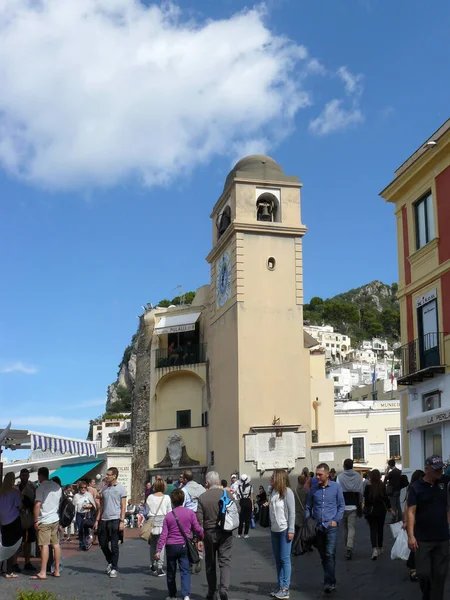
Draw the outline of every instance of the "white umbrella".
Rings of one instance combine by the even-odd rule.
[[[0,544],[0,563],[3,561],[8,559],[14,555],[19,549],[22,543],[22,538],[20,538],[16,543],[15,545],[11,546],[6,546],[6,547]]]

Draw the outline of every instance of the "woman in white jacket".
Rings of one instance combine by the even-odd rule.
[[[147,518],[153,520],[153,526],[151,536],[148,541],[150,548],[150,559],[151,571],[157,576],[162,577],[166,575],[163,569],[165,555],[165,549],[163,548],[157,561],[154,560],[159,539],[162,532],[162,528],[165,516],[172,511],[172,506],[170,496],[165,495],[166,487],[165,483],[162,479],[155,481],[153,488],[154,492],[148,496],[146,501],[147,513]]]
[[[271,593],[271,596],[280,600],[285,600],[289,599],[289,592],[291,573],[291,547],[295,532],[295,499],[290,484],[288,475],[283,469],[275,469],[271,477],[270,484],[272,489],[269,498],[269,505],[271,525],[271,532],[272,548],[275,560],[278,580],[278,588]]]
[[[75,510],[75,520],[78,528],[79,546],[79,550],[87,551],[92,544],[91,543],[90,532],[95,520],[96,506],[95,500],[90,492],[87,491],[87,481],[80,481],[78,484],[78,492],[73,497],[73,503]]]

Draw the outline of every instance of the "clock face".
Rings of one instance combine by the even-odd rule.
[[[229,252],[225,252],[216,264],[216,307],[219,308],[225,304],[230,297],[231,293],[231,262]]]

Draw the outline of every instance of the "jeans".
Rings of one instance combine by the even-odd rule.
[[[317,532],[316,542],[320,555],[324,572],[324,585],[336,585],[335,570],[335,559],[338,527],[329,527],[325,529],[319,529]]]
[[[228,592],[230,583],[231,569],[231,558],[233,537],[231,532],[225,532],[218,529],[205,530],[204,547],[204,555],[206,576],[208,585],[208,589],[207,598],[213,598],[217,589],[217,562],[218,562],[220,574],[220,591]]]
[[[291,555],[290,557],[292,542],[288,540],[288,530],[280,532],[275,532],[271,531],[271,538],[273,554],[275,559],[278,583],[280,588],[289,589],[290,585],[291,571]]]
[[[176,598],[177,594],[176,578],[177,562],[179,566],[181,581],[181,595],[183,598],[190,596],[190,580],[191,576],[190,569],[190,565],[187,553],[187,549],[185,544],[170,544],[166,546],[167,568],[167,585],[170,598]]]
[[[355,533],[355,527],[357,515],[357,510],[345,510],[343,519],[346,548],[353,550],[354,547]]]
[[[369,515],[367,519],[370,529],[371,542],[372,548],[383,548],[383,540],[384,526],[386,515],[386,513],[383,513],[379,515]]]
[[[418,540],[418,547],[416,551],[416,571],[422,593],[422,600],[443,600],[445,584],[449,563],[449,540],[433,542],[426,542]]]
[[[76,513],[76,522],[78,530],[79,548],[82,549],[86,549],[89,544],[90,527],[86,526],[84,522],[85,521],[83,513]]]
[[[240,501],[240,506],[241,510],[239,516],[239,522],[238,535],[242,535],[244,529],[244,535],[248,534],[250,526],[252,511],[252,504],[250,498],[242,498]]]
[[[100,521],[98,529],[98,541],[106,559],[107,563],[112,565],[112,569],[117,570],[119,557],[119,528],[120,522],[119,518],[114,520]]]
[[[163,569],[165,554],[165,545],[162,549],[160,553],[160,559],[157,561],[155,561],[154,557],[156,553],[157,547],[158,542],[161,534],[152,534],[152,535],[149,541],[150,549],[150,566],[156,568],[158,571]]]

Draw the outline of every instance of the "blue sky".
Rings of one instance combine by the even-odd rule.
[[[122,354],[136,328],[142,304],[177,295],[176,285],[188,291],[208,282],[207,255],[210,249],[210,210],[220,194],[226,176],[236,158],[255,151],[265,151],[282,164],[286,174],[298,175],[302,182],[302,217],[309,230],[304,242],[304,269],[306,300],[315,295],[328,297],[378,278],[389,284],[397,279],[394,211],[377,196],[399,166],[447,117],[450,92],[448,40],[450,4],[407,1],[349,0],[345,2],[289,0],[269,1],[264,8],[236,0],[185,0],[170,6],[121,0],[81,0],[77,3],[44,0],[44,10],[37,13],[23,0],[0,6],[0,230],[3,287],[0,318],[0,428],[12,418],[14,426],[85,438],[87,420],[102,413],[107,385],[114,380]],[[89,16],[80,21],[83,8]]]

